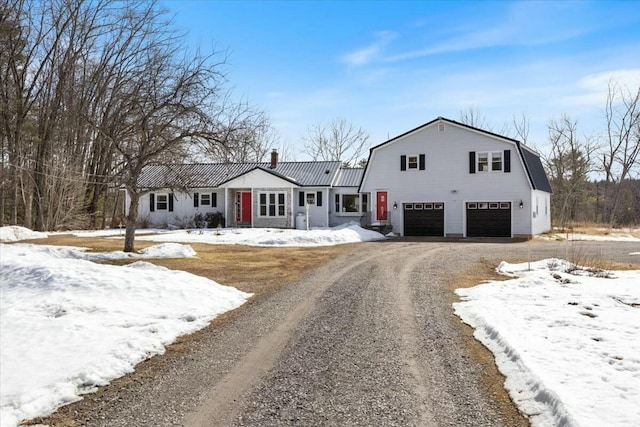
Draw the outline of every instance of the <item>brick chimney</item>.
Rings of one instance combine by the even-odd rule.
[[[270,167],[271,169],[275,169],[277,167],[278,161],[278,153],[277,149],[273,149],[271,153],[271,162]]]

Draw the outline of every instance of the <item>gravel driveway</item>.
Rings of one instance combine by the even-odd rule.
[[[63,409],[74,422],[67,425],[118,426],[182,425],[191,426],[290,426],[497,426],[528,425],[522,417],[503,415],[481,379],[482,366],[472,358],[464,342],[463,326],[452,312],[450,282],[453,275],[468,268],[482,258],[492,261],[503,259],[518,260],[571,256],[584,260],[607,259],[640,265],[640,256],[628,253],[640,251],[639,244],[604,242],[561,243],[557,242],[501,243],[481,240],[452,242],[401,239],[357,245],[354,251],[318,269],[301,281],[285,287],[268,297],[250,304],[241,313],[219,326],[207,328],[199,339],[182,352],[173,355],[171,362],[117,385],[117,393],[104,392],[104,398],[75,404]]]

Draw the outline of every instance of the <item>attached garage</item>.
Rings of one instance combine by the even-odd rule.
[[[466,205],[466,211],[467,237],[511,237],[511,202],[468,202]]]
[[[444,236],[444,203],[424,202],[418,202],[414,203],[403,203],[404,219],[404,236]]]

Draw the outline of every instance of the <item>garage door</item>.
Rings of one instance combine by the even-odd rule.
[[[444,203],[403,203],[404,217],[404,236],[444,236]]]
[[[467,232],[467,237],[511,237],[511,202],[468,202],[466,206]]]

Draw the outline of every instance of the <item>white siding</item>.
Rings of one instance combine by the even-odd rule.
[[[330,192],[328,188],[322,188],[304,187],[295,191],[293,203],[294,217],[299,213],[306,215],[306,206],[299,206],[299,193],[305,193],[305,205],[306,203],[306,195],[310,193],[314,194],[315,204],[309,206],[309,223],[310,227],[325,227],[329,226],[329,212],[331,200],[329,194]],[[318,192],[322,193],[322,206],[318,206],[317,194]]]
[[[204,188],[199,189],[194,189],[188,193],[178,192],[174,192],[173,211],[165,210],[160,210],[150,211],[150,198],[149,193],[143,195],[140,200],[138,217],[139,221],[146,220],[153,226],[171,226],[182,227],[198,213],[204,214],[211,212],[218,212],[225,213],[225,207],[224,190],[220,189]],[[216,207],[199,205],[199,207],[194,207],[193,196],[196,192],[200,194],[205,193],[217,193],[217,203]],[[162,194],[169,194],[173,191],[169,189],[160,189],[150,192],[155,195]],[[127,206],[130,200],[127,194]]]
[[[387,190],[391,221],[395,232],[402,232],[402,202],[445,202],[445,235],[462,235],[466,233],[464,221],[464,202],[469,201],[508,201],[512,203],[512,231],[514,235],[531,233],[531,220],[530,213],[531,188],[515,144],[445,122],[445,132],[440,132],[437,121],[431,125],[377,149],[372,153],[361,190],[371,193],[372,211],[375,211],[375,190]],[[483,172],[469,173],[469,152],[502,151],[511,150],[511,172]],[[400,155],[426,155],[425,170],[412,169],[400,171]],[[518,209],[521,199],[524,205],[523,209]],[[397,210],[392,209],[394,202],[399,206]]]
[[[532,209],[532,234],[538,234],[546,232],[551,229],[550,212],[550,194],[539,190],[534,190],[531,197]]]

